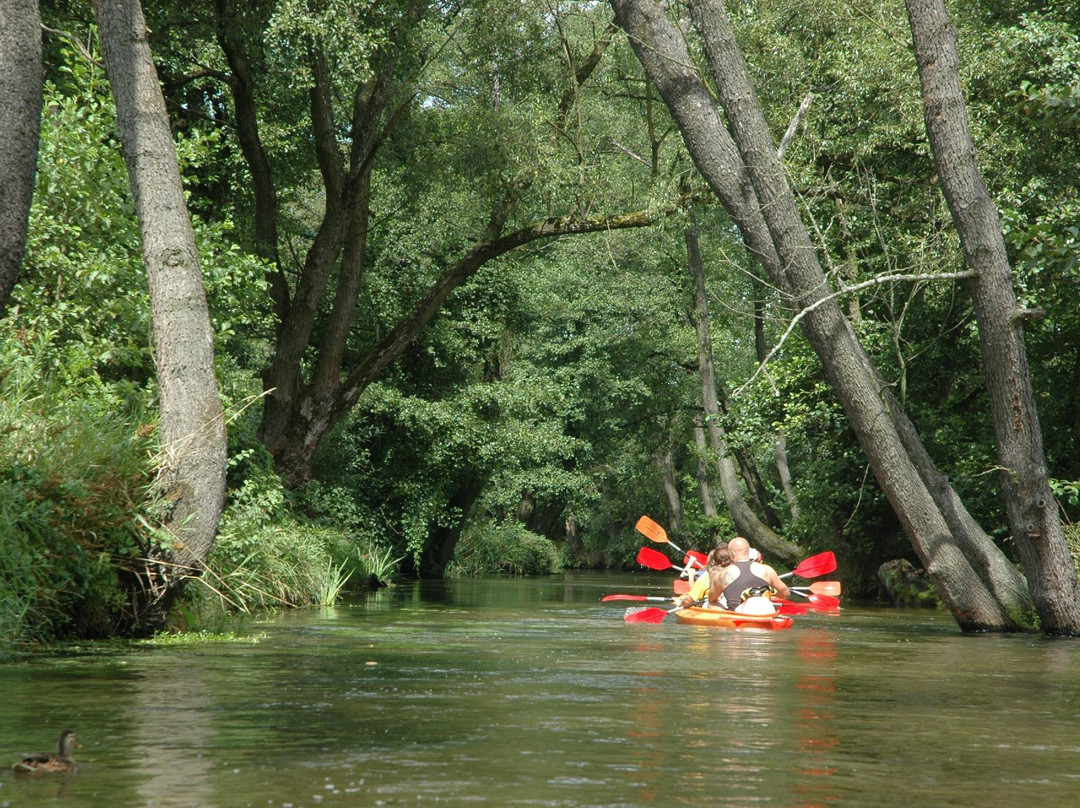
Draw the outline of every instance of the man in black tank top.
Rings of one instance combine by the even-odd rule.
[[[770,590],[785,600],[790,597],[790,589],[779,577],[772,567],[763,563],[750,561],[750,545],[744,537],[736,537],[729,542],[729,549],[732,555],[732,563],[722,571],[712,588],[711,597],[717,588],[721,586],[723,599],[729,609],[740,610],[745,600],[747,610],[765,612],[765,607],[773,608],[766,602],[769,593],[764,591],[764,598],[752,604],[748,602],[756,590]]]

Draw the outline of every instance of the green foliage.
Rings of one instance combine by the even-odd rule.
[[[285,492],[258,437],[261,381],[275,338],[262,263],[252,257],[251,182],[238,145],[212,5],[151,8],[155,55],[170,104],[217,340],[218,374],[230,420],[228,508],[206,585],[193,587],[179,619],[196,628],[222,620],[220,609],[325,602],[372,576],[383,582],[433,552],[432,537],[464,528],[453,567],[458,573],[548,571],[563,563],[594,566],[629,564],[641,542],[632,525],[640,513],[664,514],[657,461],[670,453],[686,513],[683,530],[687,546],[733,530],[728,515],[706,520],[699,499],[691,416],[701,407],[682,216],[640,233],[607,233],[533,245],[490,263],[448,298],[439,315],[366,393],[322,449],[311,486]],[[507,230],[551,216],[660,207],[696,181],[679,139],[623,37],[617,35],[594,73],[579,87],[574,76],[611,19],[606,4],[451,2],[431,6],[417,27],[402,26],[409,2],[289,2],[239,5],[236,22],[257,75],[260,129],[278,187],[280,247],[287,275],[299,267],[318,227],[323,201],[310,128],[311,53],[325,56],[339,135],[350,118],[357,82],[384,75],[384,58],[398,45],[388,109],[397,111],[373,163],[366,266],[345,363],[361,358],[497,220]],[[7,423],[0,468],[3,539],[3,630],[43,637],[73,631],[72,614],[118,614],[117,561],[149,539],[141,528],[154,404],[150,317],[139,239],[106,83],[99,69],[50,38],[50,69],[28,258],[5,322],[3,381]],[[812,13],[789,0],[760,0],[731,10],[774,132],[781,135],[808,91],[817,96],[784,159],[828,270],[851,286],[887,274],[953,271],[960,265],[957,241],[933,174],[902,5],[865,10],[844,2],[819,2]],[[1080,57],[1075,20],[1065,3],[1003,8],[959,2],[955,9],[979,162],[1000,208],[1021,301],[1048,314],[1024,326],[1053,477],[1079,479],[1080,344],[1076,108]],[[803,516],[781,530],[810,551],[835,548],[845,564],[845,587],[870,591],[878,563],[911,552],[872,476],[815,357],[796,333],[747,389],[727,399],[722,422],[730,446],[756,460],[775,511],[785,510],[770,458],[774,434],[785,434]],[[918,427],[935,461],[981,523],[1004,535],[993,445],[970,303],[955,283],[880,283],[842,295],[861,340]],[[756,270],[725,215],[697,208],[712,316],[714,354],[723,391],[739,387],[755,370],[753,303],[761,302],[767,348],[777,344],[791,316],[775,291],[749,276]],[[125,491],[128,502],[90,520],[92,537],[76,518],[94,484]],[[90,460],[61,468],[67,439],[90,459],[95,445],[124,470],[105,483]],[[1056,489],[1066,511],[1077,516],[1075,485],[1063,482]]]
[[[70,374],[55,373],[50,366],[57,353],[55,347],[44,339],[28,344],[12,333],[10,318],[0,323],[0,605],[0,646],[27,641],[45,642],[58,637],[98,637],[126,629],[132,624],[121,576],[134,557],[144,554],[146,540],[137,519],[152,470],[149,461],[149,425],[139,426],[142,415],[93,378],[72,386]]]
[[[459,576],[503,573],[513,575],[541,575],[556,572],[563,566],[559,551],[551,541],[530,531],[518,521],[509,521],[499,524],[490,522],[472,525],[465,533],[459,543],[454,561],[448,572],[451,576]]]
[[[72,54],[63,70],[69,82],[62,90],[52,83],[46,85],[36,184],[26,259],[20,283],[15,288],[8,317],[31,334],[48,335],[47,369],[73,379],[95,373],[112,382],[139,385],[154,372],[148,344],[149,303],[138,230],[115,126],[115,114],[102,72]]]
[[[369,578],[383,585],[389,584],[395,579],[398,566],[406,557],[393,557],[393,549],[389,547],[382,547],[373,544],[357,551],[361,569]]]

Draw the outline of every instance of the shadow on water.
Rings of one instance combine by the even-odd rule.
[[[79,732],[81,770],[72,777],[28,781],[0,771],[0,805],[159,806],[296,806],[412,805],[420,803],[561,806],[709,805],[714,806],[973,806],[993,802],[1051,808],[1075,804],[1080,746],[1080,645],[1033,636],[962,636],[947,613],[852,606],[836,617],[809,614],[787,632],[739,632],[679,625],[671,616],[658,625],[624,623],[625,603],[600,603],[611,592],[663,594],[670,581],[662,576],[569,574],[535,579],[470,579],[400,585],[337,608],[286,613],[250,626],[261,642],[132,649],[101,655],[56,654],[0,666],[0,745],[12,762],[26,752],[49,749],[65,725]]]

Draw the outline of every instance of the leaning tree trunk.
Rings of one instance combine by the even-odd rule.
[[[1073,565],[1049,481],[1022,328],[1026,313],[1017,302],[998,214],[978,169],[961,87],[956,35],[942,0],[906,0],[922,89],[926,125],[938,175],[961,241],[965,263],[975,273],[968,283],[978,324],[981,349],[1010,528],[1025,569],[1038,614],[1047,634],[1080,634],[1080,580]]]
[[[171,603],[187,575],[199,574],[212,549],[224,502],[226,454],[225,424],[215,378],[213,336],[192,228],[186,205],[165,104],[151,56],[142,9],[138,0],[94,0],[107,71],[116,102],[118,124],[139,222],[151,296],[155,360],[160,391],[162,453],[159,479],[163,500],[170,504],[165,526],[173,541],[159,560],[171,562],[154,618]]]
[[[0,317],[3,313],[17,280],[25,251],[29,217],[34,187],[42,104],[43,80],[41,33],[37,0],[0,0]]]
[[[729,513],[740,534],[772,560],[794,566],[800,558],[799,548],[781,537],[759,519],[747,503],[740,487],[739,473],[729,450],[720,425],[720,409],[718,401],[703,268],[696,231],[692,225],[685,230],[689,266],[694,283],[695,293],[694,317],[696,322],[698,349],[698,362],[706,427],[718,468],[718,478]]]
[[[1031,602],[1022,578],[968,515],[953,491],[936,471],[905,418],[893,423],[891,396],[835,302],[827,294],[829,287],[800,221],[739,53],[730,34],[724,40],[725,49],[710,48],[710,63],[721,87],[727,70],[733,69],[741,82],[737,91],[727,93],[729,119],[745,111],[754,116],[755,132],[743,132],[745,147],[754,147],[751,177],[764,185],[760,192],[746,182],[747,168],[705,84],[695,72],[682,35],[666,18],[662,7],[650,0],[610,0],[620,25],[628,33],[636,54],[675,118],[695,164],[737,224],[749,249],[760,259],[773,284],[783,292],[789,306],[800,312],[808,341],[816,351],[884,490],[917,552],[943,592],[959,625],[965,630],[1013,630]],[[696,22],[708,46],[713,43],[712,16],[729,29],[723,8],[703,8],[694,6]],[[972,567],[965,557],[969,547],[977,547],[980,563]],[[784,207],[783,214],[758,200],[758,193]],[[773,228],[767,227],[762,211],[770,212]]]
[[[799,309],[809,312],[804,319],[806,333],[823,360],[831,385],[836,389],[878,481],[925,566],[961,626],[970,629],[1015,629],[1020,616],[992,595],[958,547],[948,523],[904,447],[896,426],[881,402],[884,384],[859,346],[836,301],[827,296],[827,282],[772,143],[772,137],[721,1],[699,0],[691,5],[695,24],[704,41],[707,58],[736,143],[761,206],[762,214]]]

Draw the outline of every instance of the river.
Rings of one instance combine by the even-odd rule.
[[[613,806],[903,806],[1075,806],[1080,794],[1080,643],[1036,636],[963,636],[946,612],[849,605],[837,616],[810,613],[787,631],[743,632],[679,625],[671,616],[658,625],[625,623],[626,602],[600,603],[605,593],[663,594],[670,577],[578,573],[531,579],[474,579],[401,584],[333,608],[288,612],[248,624],[249,641],[172,646],[65,649],[0,665],[0,749],[14,762],[24,753],[50,749],[65,726],[79,733],[79,773],[28,779],[0,769],[0,806],[273,806],[277,808],[426,805]]]

